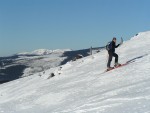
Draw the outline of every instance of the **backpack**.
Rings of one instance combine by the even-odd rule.
[[[108,51],[112,49],[112,42],[108,42],[106,46],[106,50]]]

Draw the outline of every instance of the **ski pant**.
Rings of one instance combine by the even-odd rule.
[[[118,55],[115,53],[108,51],[109,56],[107,66],[109,68],[111,64],[112,58],[113,57],[115,57],[115,63],[118,63]]]

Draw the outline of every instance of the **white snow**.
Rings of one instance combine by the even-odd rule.
[[[150,113],[150,49],[150,31],[146,32],[143,32],[136,36],[130,40],[125,42],[122,46],[115,50],[118,54],[120,63],[124,63],[127,61],[131,61],[133,62],[123,67],[121,67],[106,73],[103,73],[106,68],[107,58],[107,51],[103,51],[101,52],[76,61],[77,62],[68,62],[67,64],[60,67],[52,68],[40,73],[35,74],[35,75],[16,80],[5,84],[0,85],[0,113]],[[51,73],[57,75],[52,78],[48,79]]]
[[[27,57],[26,59],[28,60],[32,60],[31,61],[29,64],[28,62],[29,68],[27,68],[24,70],[24,74],[22,75],[23,77],[26,76],[32,75],[38,72],[44,71],[51,68],[59,66],[64,59],[66,59],[66,57],[60,57],[64,54],[60,52],[60,53],[55,54],[55,53],[49,55],[45,55],[41,57],[42,56],[38,57],[40,56],[31,57]],[[25,60],[25,56],[24,58],[23,56],[24,62]],[[19,61],[20,63],[20,60]]]
[[[18,58],[14,59],[14,63],[4,66],[3,68],[5,68],[13,66],[17,64],[25,65],[29,67],[25,69],[22,76],[21,77],[29,76],[39,72],[44,71],[48,69],[56,67],[60,65],[62,61],[63,62],[67,57],[68,56],[63,56],[64,52],[68,51],[72,51],[69,49],[61,49],[51,50],[43,49],[40,49],[36,50],[32,52],[26,52],[15,54],[18,55]]]
[[[16,54],[18,55],[33,55],[31,54],[38,55],[48,55],[54,53],[52,54],[57,53],[55,54],[60,53],[64,53],[66,51],[72,51],[69,49],[58,49],[54,50],[44,49],[37,49],[39,50],[35,50],[31,52],[24,52]]]

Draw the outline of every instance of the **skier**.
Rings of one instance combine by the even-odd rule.
[[[116,49],[119,45],[120,47],[120,44],[116,45],[116,40],[117,40],[115,36],[110,43],[109,45],[109,49],[107,49],[108,51],[109,56],[107,66],[107,71],[108,71],[114,68],[115,67],[117,67],[121,65],[121,64],[118,63],[118,56],[115,52],[115,47]],[[115,57],[115,63],[114,67],[109,66],[111,65],[112,57]]]

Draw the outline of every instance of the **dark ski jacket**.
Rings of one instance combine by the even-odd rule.
[[[121,44],[116,45],[116,44],[113,40],[111,43],[111,50],[110,48],[109,52],[114,53],[115,53],[115,48],[116,48]]]

